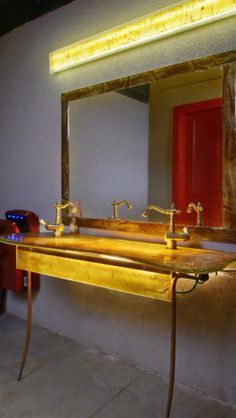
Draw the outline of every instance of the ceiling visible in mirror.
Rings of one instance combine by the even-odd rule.
[[[119,90],[117,92],[128,97],[139,101],[143,103],[148,103],[149,101],[149,84],[143,84],[145,85],[133,86],[135,87]]]

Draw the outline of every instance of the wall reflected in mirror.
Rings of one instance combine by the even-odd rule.
[[[126,207],[119,207],[119,217],[131,219],[138,218],[144,205],[148,202],[148,147],[149,125],[149,108],[148,104],[135,99],[131,99],[127,95],[111,92],[78,100],[71,103],[69,117],[70,135],[70,155],[70,197],[73,201],[80,200],[83,215],[87,217],[112,217],[112,201],[130,200],[134,208],[128,211]]]
[[[69,158],[70,200],[75,201],[79,199],[84,217],[103,218],[112,217],[112,200],[128,200],[133,204],[133,209],[129,210],[124,206],[119,209],[119,218],[126,219],[145,220],[139,216],[147,204],[156,204],[164,208],[170,207],[173,199],[173,138],[174,126],[173,117],[174,109],[180,106],[222,98],[222,76],[221,71],[219,67],[203,71],[174,76],[148,84],[91,96],[70,102],[69,109]],[[182,220],[189,224],[196,224],[196,214],[189,214]],[[153,211],[150,215],[150,220],[169,221],[163,216]],[[186,212],[186,207],[180,207],[182,211]]]

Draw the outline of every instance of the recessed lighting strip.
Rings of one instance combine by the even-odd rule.
[[[50,73],[54,73],[92,61],[111,54],[156,40],[173,35],[180,32],[186,31],[195,27],[207,24],[236,14],[236,0],[190,0],[182,2],[129,22],[78,42],[74,43],[50,53],[49,57]]]

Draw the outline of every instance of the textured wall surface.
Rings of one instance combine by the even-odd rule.
[[[132,19],[173,3],[173,1],[142,0],[117,0],[113,2],[106,0],[79,0],[25,25],[0,38],[1,65],[0,70],[0,170],[1,174],[0,197],[0,217],[9,208],[28,208],[48,220],[55,218],[52,206],[60,196],[60,94],[73,89],[175,63],[236,48],[236,32],[235,17],[224,21],[135,49],[52,76],[48,72],[48,55],[50,51]],[[41,290],[34,298],[34,322],[60,333],[77,339],[84,344],[98,347],[106,352],[125,358],[147,369],[156,371],[166,377],[168,368],[169,324],[169,304],[144,299],[80,285],[71,284],[51,278],[42,278]],[[192,294],[178,297],[178,320],[177,381],[183,384],[230,402],[236,403],[235,362],[236,333],[235,324],[235,278],[218,274]],[[25,318],[25,297],[8,294],[7,311]]]

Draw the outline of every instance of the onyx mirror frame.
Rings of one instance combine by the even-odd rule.
[[[69,110],[70,102],[76,100],[109,92],[114,92],[119,90],[163,80],[176,75],[183,75],[193,73],[200,72],[214,68],[220,68],[222,73],[222,87],[223,109],[222,113],[223,123],[223,153],[222,157],[223,165],[223,177],[222,181],[223,187],[223,212],[222,227],[218,228],[191,228],[196,234],[196,230],[207,239],[209,234],[214,236],[214,240],[219,241],[236,242],[236,51],[233,50],[210,56],[203,57],[189,61],[140,73],[67,92],[61,95],[61,113],[62,117],[61,128],[61,195],[62,201],[66,201],[70,200],[69,157]],[[149,222],[105,219],[87,218],[77,217],[77,224],[82,227],[115,230],[126,232],[149,234],[161,233],[166,229],[166,225],[161,226],[154,222]],[[68,225],[70,222],[70,218],[66,212],[63,216],[63,222]]]

